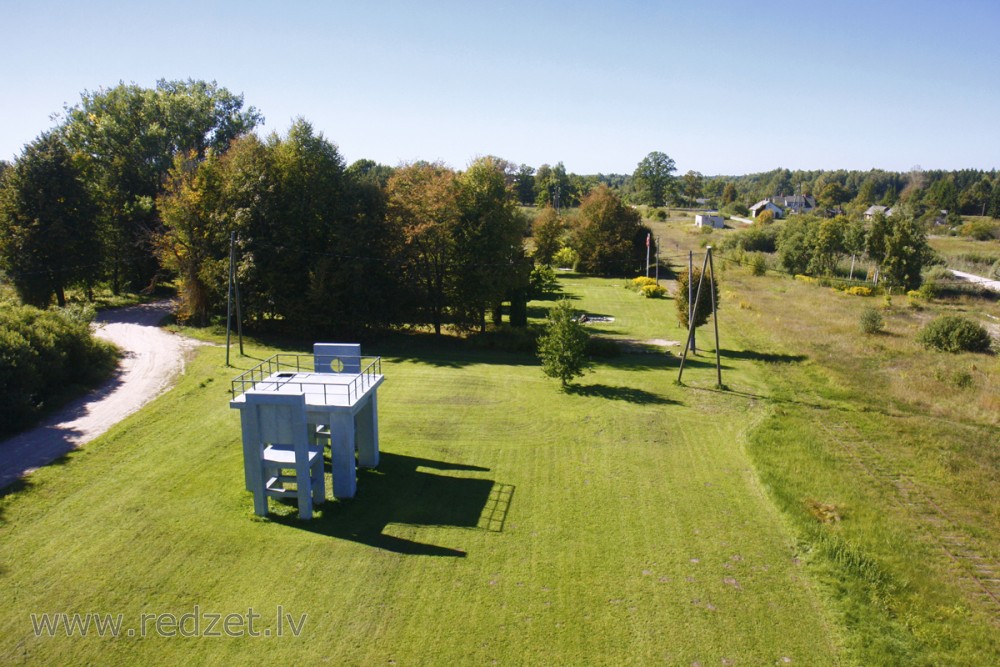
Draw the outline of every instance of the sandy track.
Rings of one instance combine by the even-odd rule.
[[[94,324],[96,336],[115,343],[124,353],[115,376],[97,389],[74,401],[32,429],[0,442],[0,489],[36,469],[51,462],[95,438],[166,390],[183,370],[186,353],[199,342],[162,330],[156,326],[172,311],[173,303],[168,300],[149,304],[102,312]]]

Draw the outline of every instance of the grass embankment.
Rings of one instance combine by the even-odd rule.
[[[768,416],[751,435],[748,450],[767,489],[798,531],[802,555],[846,628],[850,653],[862,664],[991,664],[1000,660],[996,629],[1000,616],[1000,510],[1000,361],[997,356],[942,354],[921,349],[913,340],[920,327],[939,313],[960,313],[995,330],[1000,308],[994,300],[963,296],[956,299],[928,301],[895,297],[888,310],[882,297],[859,298],[772,274],[757,279],[725,263],[723,327],[735,332],[743,348],[759,358],[767,386]],[[888,326],[882,335],[864,336],[859,329],[859,313],[867,306],[881,307]],[[701,236],[677,227],[665,231],[681,247],[697,244]]]
[[[378,470],[361,472],[355,500],[328,503],[314,522],[298,522],[293,507],[274,504],[281,514],[268,521],[254,519],[250,497],[242,488],[238,416],[227,407],[229,377],[220,348],[202,348],[175,389],[59,465],[36,472],[24,489],[0,500],[0,597],[0,661],[45,663],[314,662],[324,660],[344,664],[782,664],[841,664],[841,638],[794,553],[794,538],[758,484],[744,450],[745,435],[764,416],[763,401],[675,384],[675,362],[662,355],[630,354],[603,362],[570,393],[561,393],[531,357],[403,338],[381,344],[386,382],[379,394],[383,460]],[[256,631],[270,630],[272,637],[214,638],[33,636],[30,614],[49,612],[123,614],[123,631],[138,629],[142,614],[191,612],[197,604],[201,613],[259,613]],[[647,300],[611,281],[572,278],[564,282],[579,308],[616,319],[594,327],[624,338],[678,337],[670,301]],[[748,395],[764,392],[748,360],[727,357],[727,383]],[[308,614],[301,638],[275,636],[277,606],[298,620]],[[714,385],[714,373],[696,359],[686,380],[706,388]],[[257,358],[273,351],[247,348]]]

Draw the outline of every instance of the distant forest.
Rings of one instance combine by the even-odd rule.
[[[80,103],[64,109],[58,124],[27,145],[12,165],[0,161],[0,271],[24,304],[66,305],[68,289],[88,296],[98,286],[135,292],[169,280],[178,287],[184,319],[205,324],[225,313],[231,251],[248,321],[291,329],[355,332],[402,325],[452,326],[484,331],[488,320],[523,325],[535,269],[565,248],[581,271],[606,275],[630,275],[641,267],[648,231],[633,205],[718,208],[737,214],[764,197],[800,194],[816,198],[819,216],[858,218],[868,206],[904,204],[909,217],[970,215],[1000,217],[1000,178],[996,171],[790,171],[784,168],[761,174],[706,177],[692,170],[678,176],[673,158],[655,150],[640,160],[633,174],[569,174],[561,162],[532,167],[489,155],[460,169],[428,162],[389,166],[363,159],[347,165],[336,145],[299,118],[284,135],[256,136],[263,116],[240,97],[211,81],[160,81],[152,90],[129,83],[82,94]]]

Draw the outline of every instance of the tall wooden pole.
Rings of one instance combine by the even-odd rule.
[[[712,314],[714,326],[717,369],[717,378],[718,388],[722,389],[721,362],[720,346],[719,337],[715,293],[715,284],[714,265],[712,253],[712,246],[707,246],[707,256],[710,274],[710,293],[712,301]]]
[[[236,276],[235,261],[233,261],[233,265],[232,272],[236,303],[236,308],[237,328],[239,344],[240,356],[245,356],[243,343],[242,330],[241,303],[240,293],[238,284],[238,280]],[[235,260],[235,254],[234,243],[233,245],[232,254]]]
[[[658,286],[659,276],[659,236],[655,241],[656,245],[655,258],[655,277],[656,283]]]
[[[234,282],[234,244],[235,232],[231,232],[230,239],[229,270],[229,280],[227,294],[227,310],[226,333],[226,367],[230,366],[230,350],[232,311],[232,301]]]
[[[708,262],[708,256],[707,254],[705,260],[699,281],[695,301],[700,300],[700,294],[706,271],[706,267]],[[677,382],[680,383],[682,379],[683,370],[686,359],[688,348],[685,347],[681,360],[679,369],[679,373]],[[693,336],[694,328],[694,318],[692,315],[689,319],[689,341]],[[689,262],[691,262],[691,258],[689,254]],[[689,287],[690,285],[690,277],[689,279]]]
[[[688,306],[689,324],[693,321],[694,309],[694,303],[692,299],[693,295],[693,252],[689,250],[688,271]],[[687,344],[691,351],[695,353],[695,338],[694,329],[690,328],[689,338]]]

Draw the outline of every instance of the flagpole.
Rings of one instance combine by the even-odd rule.
[[[648,279],[649,275],[650,255],[650,238],[651,234],[647,232],[646,247],[646,270],[645,275]]]

